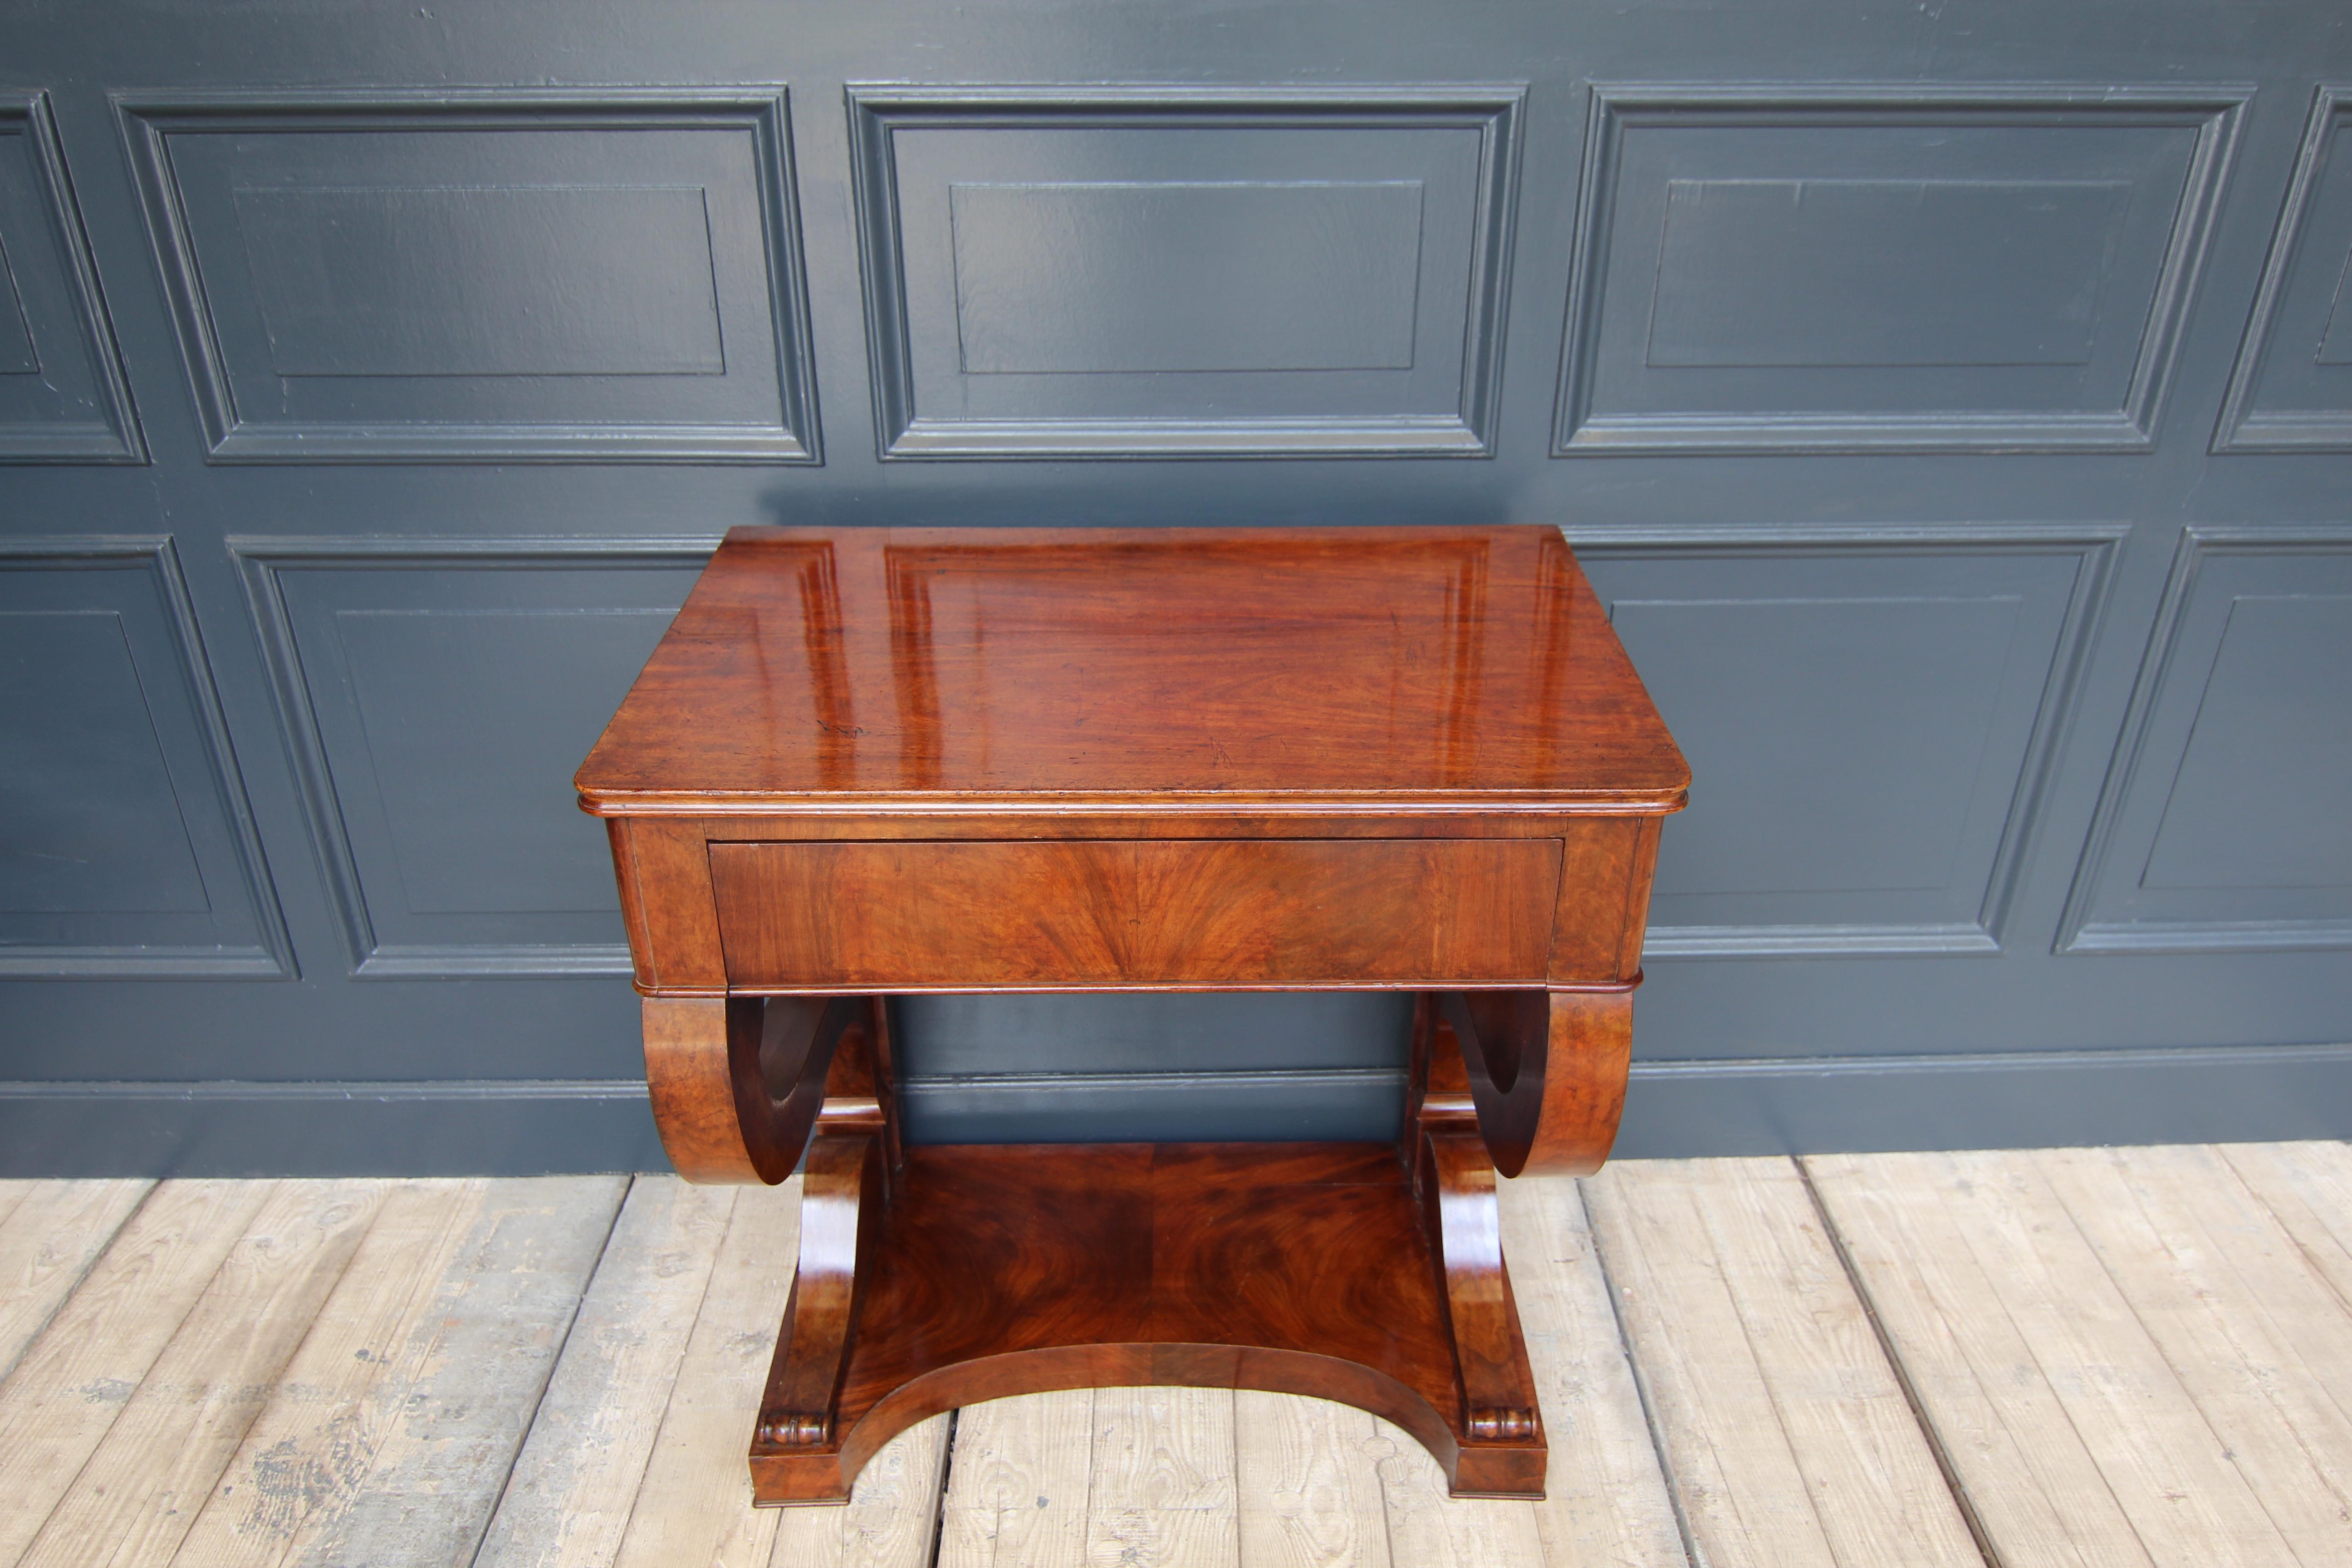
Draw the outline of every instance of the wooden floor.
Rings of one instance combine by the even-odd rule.
[[[742,1456],[794,1253],[795,1193],[688,1187],[672,1179],[0,1183],[0,1565],[268,1564],[829,1568],[833,1564],[1569,1565],[2338,1568],[2352,1563],[2352,1149],[2316,1144],[1621,1163],[1593,1181],[1507,1183],[1506,1237],[1553,1444],[1549,1499],[1540,1504],[1447,1500],[1436,1467],[1395,1428],[1349,1408],[1280,1396],[1150,1388],[1044,1395],[973,1406],[905,1434],[869,1468],[847,1508],[752,1510]]]

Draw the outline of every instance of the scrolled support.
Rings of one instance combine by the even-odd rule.
[[[1432,1120],[1423,1132],[1420,1182],[1426,1229],[1433,1243],[1463,1397],[1462,1430],[1470,1443],[1517,1447],[1542,1443],[1537,1396],[1502,1252],[1495,1168],[1475,1132],[1444,1130],[1444,1121]]]
[[[642,1003],[647,1082],[663,1145],[678,1173],[691,1182],[778,1184],[792,1173],[818,1120],[836,1046],[847,1029],[864,1023],[874,1003],[864,997],[646,998]]]
[[[1630,1059],[1633,997],[1634,981],[1609,987],[1439,994],[1439,1035],[1451,1035],[1458,1044],[1480,1132],[1500,1174],[1589,1174],[1606,1160],[1621,1119]]]
[[[870,1251],[874,1227],[883,1203],[883,1157],[878,1133],[826,1133],[813,1140],[803,1174],[798,1264],[755,1433],[753,1464],[768,1455],[813,1448],[835,1449],[837,1440],[837,1401],[856,1336],[862,1264]]]

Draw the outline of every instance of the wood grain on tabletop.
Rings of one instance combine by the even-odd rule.
[[[732,530],[577,777],[593,809],[623,812],[698,797],[746,808],[806,797],[909,801],[1071,795],[1445,802],[1490,795],[1659,811],[1679,805],[1689,774],[1563,540],[1550,528],[1457,528],[1101,531]]]

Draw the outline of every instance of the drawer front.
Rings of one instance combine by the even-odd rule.
[[[1552,839],[713,843],[709,850],[728,979],[733,987],[773,989],[1228,985],[1429,985],[1544,982],[1560,861],[1560,842]]]

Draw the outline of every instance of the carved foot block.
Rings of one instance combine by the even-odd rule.
[[[1392,1144],[1044,1145],[910,1148],[887,1208],[845,1196],[873,1179],[836,1161],[824,1227],[835,1263],[803,1258],[750,1458],[756,1501],[767,1505],[842,1500],[864,1465],[897,1433],[939,1412],[980,1400],[1060,1389],[1152,1384],[1244,1388],[1331,1398],[1389,1418],[1430,1449],[1458,1496],[1540,1497],[1548,1457],[1515,1308],[1491,1237],[1492,1187],[1449,1177],[1444,1225],[1473,1227],[1451,1247],[1433,1238],[1425,1205]],[[856,1247],[856,1290],[839,1289],[837,1261],[843,1246]],[[1457,1348],[1456,1319],[1474,1342]]]

